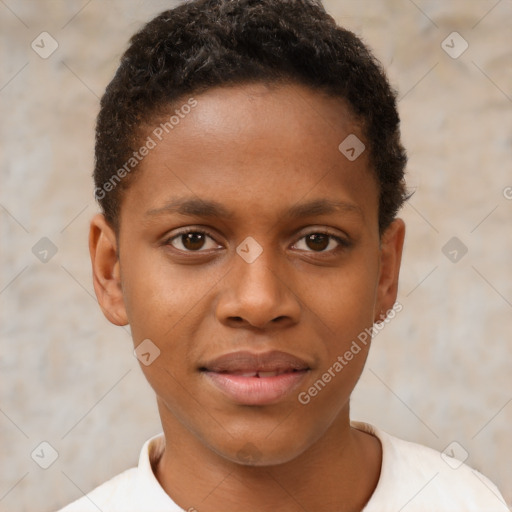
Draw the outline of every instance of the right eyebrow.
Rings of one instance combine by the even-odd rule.
[[[233,218],[233,212],[227,209],[219,202],[211,200],[202,200],[198,198],[188,198],[173,198],[160,208],[152,209],[146,212],[145,216],[154,216],[177,213],[183,215],[202,217]]]

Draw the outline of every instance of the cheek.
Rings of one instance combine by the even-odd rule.
[[[377,296],[378,268],[378,262],[375,257],[365,255],[362,251],[358,251],[359,255],[353,254],[351,263],[332,270],[326,273],[324,269],[306,274],[302,279],[304,290],[305,303],[312,309],[319,321],[326,325],[328,332],[334,337],[346,341],[350,338],[356,337],[363,330],[373,324],[373,312]]]
[[[298,402],[307,409],[312,417],[324,417],[328,422],[338,415],[347,402],[363,370],[368,354],[371,342],[371,328],[373,324],[373,313],[376,297],[378,269],[369,262],[351,267],[351,272],[341,272],[327,281],[322,293],[318,288],[312,288],[310,304],[315,304],[319,320],[316,325],[329,326],[323,331],[321,353],[321,363],[298,397]],[[327,419],[325,415],[326,410],[332,411]]]
[[[153,250],[147,252],[140,257],[131,256],[126,266],[121,267],[124,300],[130,325],[135,342],[147,338],[154,338],[163,341],[174,331],[183,329],[183,325],[201,309],[201,301],[216,282],[216,274],[212,275],[208,272],[199,272],[195,266],[181,266],[171,265],[163,252]]]

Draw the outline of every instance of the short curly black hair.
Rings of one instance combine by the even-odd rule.
[[[116,73],[102,97],[96,128],[94,181],[96,197],[108,222],[118,231],[122,194],[132,181],[134,174],[126,164],[130,160],[135,169],[137,162],[132,158],[147,134],[143,130],[170,111],[180,99],[219,86],[230,86],[251,83],[293,83],[308,86],[344,100],[361,124],[370,161],[380,187],[379,210],[379,230],[381,234],[392,221],[407,197],[404,175],[407,157],[400,140],[400,121],[396,106],[396,92],[392,89],[380,64],[356,35],[337,25],[318,0],[192,0],[160,14],[133,36]]]

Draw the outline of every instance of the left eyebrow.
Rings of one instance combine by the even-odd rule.
[[[343,213],[356,214],[362,218],[364,217],[362,210],[357,204],[341,201],[336,201],[325,199],[317,199],[309,202],[297,204],[291,207],[284,215],[285,218],[290,219],[317,216],[342,212]]]
[[[234,212],[228,209],[218,202],[211,200],[203,200],[196,198],[174,198],[163,206],[146,212],[146,216],[154,216],[175,213],[190,216],[212,218],[234,218]],[[343,201],[336,201],[325,199],[317,199],[304,203],[300,203],[293,206],[283,213],[283,218],[288,219],[293,219],[317,216],[343,212],[341,213],[355,214],[363,219],[364,215],[360,207],[356,204]]]

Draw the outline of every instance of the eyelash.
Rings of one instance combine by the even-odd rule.
[[[199,229],[193,227],[184,229],[164,241],[164,245],[170,245],[179,252],[187,254],[199,254],[206,251],[200,250],[194,251],[177,249],[170,243],[181,236],[192,233],[206,235],[215,241],[215,236],[210,232],[203,228]],[[331,254],[337,252],[341,249],[347,249],[351,246],[350,242],[326,230],[322,231],[312,231],[301,236],[298,240],[301,240],[310,235],[315,234],[327,235],[330,239],[334,239],[340,245],[336,248],[328,251],[304,251],[314,254]]]

